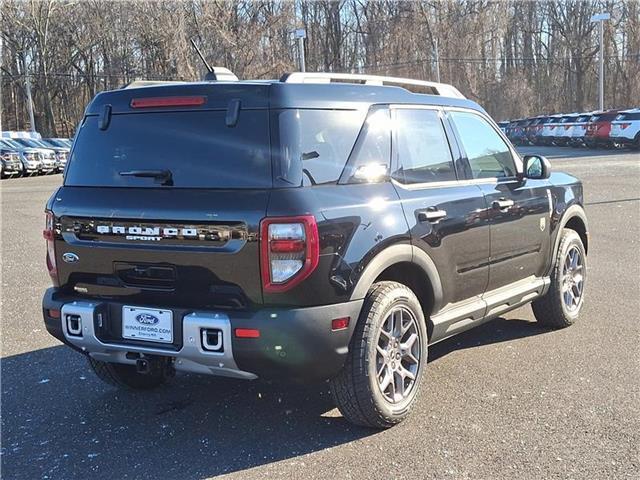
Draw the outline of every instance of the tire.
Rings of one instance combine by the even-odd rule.
[[[135,390],[150,390],[161,386],[166,383],[169,377],[169,370],[165,368],[160,369],[156,372],[145,374],[138,373],[133,365],[110,363],[96,360],[88,356],[88,362],[92,369],[99,379],[110,385],[120,388]]]
[[[573,324],[577,319],[584,302],[584,295],[587,278],[587,258],[583,243],[576,231],[565,228],[561,233],[560,245],[556,254],[555,265],[552,272],[549,290],[544,296],[532,302],[532,308],[536,319],[539,324],[556,329],[564,328]],[[568,255],[578,253],[579,268],[574,266],[569,270],[570,259]],[[565,283],[565,276],[568,272],[572,279],[569,283]],[[579,295],[575,294],[579,291]]]
[[[427,330],[421,306],[413,291],[400,283],[385,281],[374,284],[367,294],[351,342],[348,357],[340,373],[330,381],[332,396],[344,418],[357,425],[376,428],[388,428],[399,423],[407,417],[418,395],[427,358]],[[400,324],[406,331],[398,335],[393,327]],[[386,347],[378,349],[379,343],[386,343]],[[393,345],[392,337],[399,341]],[[415,338],[409,346],[409,338]],[[387,387],[383,389],[381,383],[386,383]],[[394,380],[385,382],[389,377]]]

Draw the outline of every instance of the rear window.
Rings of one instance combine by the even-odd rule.
[[[618,121],[623,121],[640,120],[640,113],[625,113],[617,116],[615,120]]]
[[[170,171],[174,188],[270,188],[272,184],[269,133],[269,115],[267,110],[241,110],[236,125],[230,128],[225,124],[226,111],[209,111],[185,111],[121,114],[112,115],[107,130],[100,130],[98,126],[99,116],[87,116],[79,131],[65,177],[65,185],[80,186],[159,188],[161,182],[155,178],[126,175],[121,174],[136,171]]]

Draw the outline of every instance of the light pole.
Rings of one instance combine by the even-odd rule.
[[[594,14],[590,19],[591,23],[598,22],[599,38],[599,110],[604,111],[604,21],[611,19],[609,13]]]
[[[305,64],[304,41],[306,37],[306,30],[303,28],[299,28],[294,31],[294,35],[298,42],[298,49],[300,68],[301,73],[306,71]]]

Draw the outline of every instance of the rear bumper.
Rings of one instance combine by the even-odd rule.
[[[334,377],[345,362],[349,344],[362,304],[362,300],[318,307],[265,309],[251,312],[219,311],[191,311],[173,308],[175,344],[168,345],[117,338],[106,339],[102,332],[111,328],[109,322],[121,322],[113,314],[121,305],[109,302],[64,296],[53,287],[46,291],[43,300],[43,314],[46,327],[50,334],[76,350],[103,361],[134,364],[136,354],[172,357],[177,370],[249,379],[258,378],[290,378],[300,380],[320,380]],[[220,330],[222,337],[222,351],[207,351],[202,344],[202,329]],[[78,335],[71,334],[66,321],[66,314],[79,315],[82,320],[82,332]],[[350,317],[349,328],[332,332],[331,319]],[[237,338],[234,331],[238,329],[259,329],[259,338]],[[61,310],[60,318],[51,317],[48,310]]]
[[[632,138],[621,136],[613,136],[613,135],[609,137],[609,138],[611,142],[615,142],[624,145],[634,144],[634,138]]]

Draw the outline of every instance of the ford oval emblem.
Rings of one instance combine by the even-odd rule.
[[[79,257],[74,253],[70,252],[65,252],[62,256],[63,261],[67,263],[75,263],[79,261]]]
[[[159,319],[155,316],[151,314],[147,313],[143,313],[136,315],[135,319],[138,323],[148,325],[154,325],[158,323],[159,323]]]

